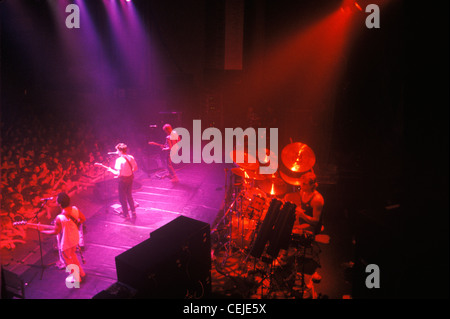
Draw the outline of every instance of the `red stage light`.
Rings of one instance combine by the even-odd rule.
[[[353,4],[359,9],[357,10],[363,11],[362,7],[356,2]]]

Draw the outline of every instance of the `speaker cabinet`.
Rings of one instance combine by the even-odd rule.
[[[136,298],[172,298],[176,299],[193,298],[207,298],[211,293],[211,277],[210,228],[208,224],[187,217],[181,216],[151,233],[151,237],[116,257],[117,280],[137,290]]]
[[[126,299],[132,299],[136,296],[136,291],[134,289],[123,284],[118,282],[116,282],[106,289],[101,291],[91,298],[94,299],[121,299],[119,300]]]
[[[99,200],[107,200],[113,198],[117,198],[118,196],[118,183],[117,179],[105,179],[107,180],[97,182],[94,189],[93,193],[95,198]]]

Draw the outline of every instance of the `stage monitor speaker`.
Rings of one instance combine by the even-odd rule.
[[[99,200],[105,200],[118,197],[118,192],[117,179],[105,179],[107,180],[97,182],[94,189],[93,193],[95,198]]]
[[[156,154],[149,155],[147,159],[146,160],[146,165],[145,170],[148,172],[154,172],[165,168],[165,166],[161,158],[160,149],[159,150],[158,148],[159,152]]]
[[[94,299],[132,299],[136,296],[136,292],[134,289],[123,284],[118,282],[116,282],[106,289],[101,291],[91,298]]]
[[[25,286],[23,280],[16,274],[4,268],[0,265],[0,284],[1,288],[0,293],[0,299],[25,299]]]
[[[199,235],[206,237],[209,233],[209,224],[184,216],[179,216],[170,222],[151,232],[149,237],[156,240],[161,241],[169,240],[179,242],[183,242],[192,237],[195,237]]]
[[[211,292],[211,253],[210,224],[184,216],[180,216],[165,225],[150,233],[150,239],[163,245],[169,242],[173,243],[176,247],[182,247],[183,254],[187,254],[191,260],[189,273],[193,281],[195,293],[198,297],[201,289],[203,296],[208,296]]]
[[[116,260],[117,277],[118,281],[137,290],[136,298],[163,298],[167,299],[206,298],[211,294],[211,272],[210,233],[209,224],[181,216],[152,233],[150,238],[117,256]]]
[[[112,179],[105,179],[107,180],[97,182],[94,189],[93,194],[96,200],[108,200],[114,198],[114,199],[118,199],[118,179],[114,178]],[[133,184],[133,191],[142,187],[142,184],[138,182],[136,176],[135,176]]]

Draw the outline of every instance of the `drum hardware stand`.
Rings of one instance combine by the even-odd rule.
[[[245,227],[245,218],[242,206],[243,201],[244,197],[242,190],[237,197],[240,198],[240,207],[238,204],[237,215],[237,224],[236,229],[240,235],[241,244],[240,248],[236,247],[234,247],[238,250],[236,251],[239,252],[243,255],[247,254],[247,250],[245,246],[245,240],[244,242],[246,228]],[[231,234],[232,232],[232,223],[231,221]],[[247,258],[247,256],[242,264],[242,266]],[[243,268],[240,265],[239,269]],[[246,267],[245,268],[245,272],[247,272]],[[250,203],[249,206],[250,208]],[[231,244],[230,247],[231,249]]]
[[[222,266],[224,266],[228,257],[229,257],[229,252],[231,244],[231,233],[232,229],[228,226],[228,234],[226,237],[226,239],[220,247],[226,247],[225,252],[226,250],[227,254],[225,258],[224,258],[222,262]],[[226,219],[234,207],[236,203],[236,198],[231,204],[221,219],[217,224],[217,227],[210,232],[213,233],[217,231],[218,230],[218,226],[222,223],[226,224]]]
[[[294,265],[295,279],[298,272],[299,266],[299,259],[303,260],[302,261],[301,272],[300,271],[301,277],[301,284],[300,289],[301,287],[301,294],[300,292],[301,299],[304,299],[304,295],[306,286],[305,279],[305,274],[306,254],[307,246],[312,244],[311,238],[306,237],[303,242],[297,242],[296,245],[296,251],[294,259]]]
[[[243,210],[242,212],[242,208],[241,206],[240,214],[238,220],[238,230],[240,227],[239,225],[242,219],[241,241],[241,244],[242,250],[245,254],[245,244],[244,240],[246,228],[245,227],[245,218]],[[252,208],[252,203],[251,200],[248,207],[247,207],[251,212],[249,218],[251,220],[254,218],[252,218],[255,212],[255,208],[253,206]],[[243,197],[243,195],[239,195],[242,197]]]
[[[234,199],[233,201],[224,215],[221,219],[216,225],[220,225],[222,222],[228,226],[228,235],[226,238],[226,242],[223,243],[222,247],[225,247],[225,252],[226,252],[221,263],[221,268],[225,267],[225,265],[229,257],[232,256],[233,243],[232,236],[233,232],[232,217],[230,219],[230,215],[237,211],[238,202],[239,196],[242,196],[240,192]],[[229,221],[227,222],[226,220],[228,217]],[[216,229],[211,232],[218,230]]]
[[[269,263],[269,261],[267,257],[262,257],[261,260],[265,265],[266,263],[265,272],[262,276],[260,284],[261,284],[261,299],[265,298],[264,295],[264,286],[265,288],[264,281],[268,278],[269,282],[267,286],[268,290],[267,295],[269,295],[271,291],[272,287],[273,277],[274,279],[274,263],[276,259],[271,259]]]
[[[260,216],[257,223],[254,231],[249,245],[248,252],[244,260],[244,262],[247,262],[248,259],[252,250],[253,246],[255,243],[256,236],[262,223],[261,220],[261,214]],[[254,269],[256,269],[256,258],[254,264]]]
[[[226,225],[226,219],[234,207],[236,203],[236,198],[233,200],[229,206],[226,211],[225,211],[227,203],[234,194],[235,193],[231,192],[231,188],[228,183],[228,173],[229,169],[225,167],[225,185],[224,185],[226,192],[226,196],[224,200],[223,216],[222,217],[216,224],[216,228],[211,230],[211,234],[212,234],[217,231],[218,231],[219,227],[222,223]],[[228,243],[231,239],[231,235],[227,237]],[[228,245],[226,241],[221,247]]]

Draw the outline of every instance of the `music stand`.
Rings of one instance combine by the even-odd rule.
[[[40,280],[42,280],[43,276],[44,269],[52,265],[53,263],[46,265],[43,264],[42,244],[41,238],[40,231],[41,230],[37,229],[38,235],[39,244],[40,252],[40,265],[31,264],[28,266],[35,267],[40,267],[41,269],[41,273]],[[39,220],[39,214],[43,209],[47,203],[47,201],[50,199],[45,199],[42,204],[38,211],[35,213],[35,217],[34,217],[37,223]]]

